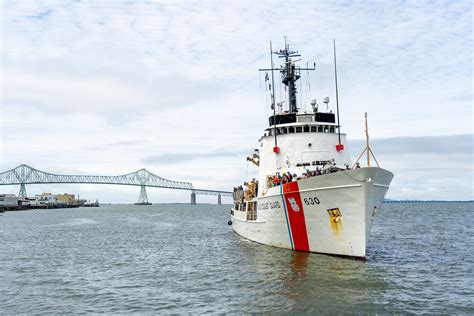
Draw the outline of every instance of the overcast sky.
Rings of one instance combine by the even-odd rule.
[[[269,40],[277,50],[283,45],[283,36],[287,36],[291,46],[302,54],[301,65],[316,62],[317,71],[301,81],[299,101],[328,96],[335,101],[332,53],[332,38],[337,40],[339,90],[342,130],[348,134],[351,156],[355,159],[363,148],[363,114],[368,111],[373,150],[382,166],[396,174],[387,197],[394,199],[473,199],[473,64],[472,1],[389,1],[365,2],[341,1],[308,1],[297,3],[255,1],[187,2],[173,1],[3,1],[1,7],[1,117],[0,170],[4,171],[24,163],[48,172],[108,175],[124,174],[144,167],[165,178],[192,182],[195,187],[226,190],[252,176],[253,168],[245,160],[246,154],[254,149],[268,121],[269,102],[258,67],[269,67]],[[31,185],[26,187],[29,194],[51,191],[80,193],[84,198],[113,202],[135,202],[140,188],[117,186],[72,185]],[[189,192],[158,189],[147,189],[152,202],[189,202]],[[18,193],[18,187],[4,186],[0,191]],[[199,201],[215,201],[213,197],[198,197]],[[284,93],[277,84],[277,97]]]

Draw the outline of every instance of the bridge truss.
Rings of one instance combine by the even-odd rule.
[[[196,205],[196,194],[209,195],[217,195],[219,205],[221,201],[221,196],[232,196],[232,192],[224,191],[200,189],[194,188],[193,183],[169,180],[156,175],[145,169],[141,169],[137,171],[123,175],[115,176],[79,175],[62,175],[45,172],[31,167],[27,165],[23,164],[13,169],[0,173],[0,185],[20,185],[19,196],[26,197],[26,184],[53,184],[60,183],[83,184],[102,184],[125,185],[140,186],[140,192],[139,199],[137,204],[149,204],[146,192],[146,187],[153,187],[171,189],[186,190],[191,191],[191,203]]]

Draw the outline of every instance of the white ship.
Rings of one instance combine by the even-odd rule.
[[[329,99],[324,97],[325,109],[321,109],[315,99],[311,100],[312,110],[308,113],[299,111],[296,102],[296,82],[300,77],[301,72],[316,69],[297,67],[294,58],[300,56],[285,43],[285,49],[273,52],[270,45],[271,56],[275,54],[284,60],[283,66],[273,70],[273,58],[271,57],[271,68],[261,71],[271,71],[271,81],[266,74],[266,83],[274,89],[273,71],[278,70],[281,74],[282,82],[288,90],[287,109],[283,110],[282,101],[275,106],[274,92],[270,89],[273,113],[269,120],[269,126],[259,140],[259,148],[247,159],[255,164],[258,169],[258,178],[234,189],[234,202],[229,223],[238,234],[250,240],[267,245],[301,251],[347,256],[362,259],[366,257],[366,249],[370,231],[393,177],[392,173],[379,167],[371,167],[370,162],[371,151],[367,141],[367,167],[360,167],[359,163],[352,165],[346,142],[346,135],[340,132],[338,105],[336,115],[328,108]],[[337,71],[336,76],[336,98],[337,96]]]

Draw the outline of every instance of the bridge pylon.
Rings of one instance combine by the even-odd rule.
[[[196,194],[193,190],[193,192],[191,192],[191,205],[196,205]]]
[[[134,204],[137,205],[153,205],[148,200],[146,189],[147,188],[143,185],[141,185],[140,193],[139,195],[138,202]]]
[[[222,204],[221,198],[221,194],[219,192],[218,197],[218,199],[217,204],[220,205]]]
[[[23,183],[20,184],[19,197],[27,197],[26,188],[25,184]]]

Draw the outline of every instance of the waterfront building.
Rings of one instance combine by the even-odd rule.
[[[0,208],[13,207],[17,207],[18,205],[18,197],[13,194],[0,194]]]
[[[44,193],[40,194],[36,194],[35,196],[37,203],[37,205],[52,205],[56,204],[56,195],[54,195],[50,193]]]
[[[57,194],[56,197],[56,204],[61,205],[70,205],[75,204],[75,194],[71,194],[65,193],[63,194]]]

